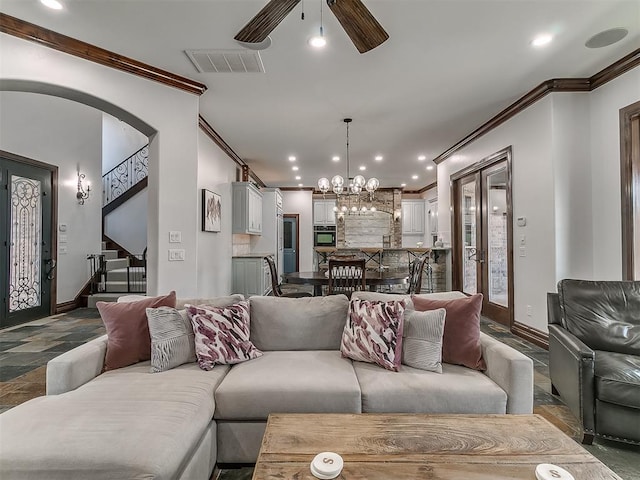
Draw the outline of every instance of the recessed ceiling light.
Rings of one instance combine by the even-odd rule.
[[[553,39],[552,35],[548,34],[541,34],[537,36],[531,41],[531,44],[535,47],[541,47],[546,45],[550,43]]]
[[[289,156],[288,159],[290,162],[294,162],[296,161],[296,157],[294,156]]]
[[[416,174],[412,175],[412,178],[413,180],[417,180],[419,178],[418,175],[414,175]]]
[[[360,172],[361,171],[365,171],[366,170],[366,166],[363,165],[359,167]]]
[[[301,176],[295,176],[295,180],[301,180]]]
[[[332,161],[336,162],[340,160],[340,157],[338,156],[333,156],[332,159]]]
[[[421,161],[422,161],[426,160],[426,156],[424,155],[420,155],[419,157],[418,155],[418,160]]]
[[[613,28],[598,33],[594,35],[586,41],[585,46],[588,48],[602,48],[613,44],[618,42],[627,36],[628,30],[624,28]]]
[[[377,155],[376,157],[375,155],[375,160],[377,161],[381,161],[383,160],[383,156],[379,155]]]
[[[406,183],[401,183],[400,186],[402,187],[406,187]]]
[[[298,171],[299,169],[299,167],[297,166],[293,166],[292,169],[294,171]]]
[[[426,170],[433,170],[434,168],[434,166],[432,165],[428,165],[426,168]]]
[[[304,184],[300,183],[299,182],[298,187],[303,187],[303,185]]]
[[[61,10],[64,6],[57,0],[40,0],[41,3],[45,6],[49,8],[57,10]]]

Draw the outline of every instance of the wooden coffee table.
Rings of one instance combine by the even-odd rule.
[[[428,415],[406,414],[274,414],[269,417],[258,460],[254,471],[253,480],[282,479],[313,480],[309,465],[316,454],[325,451],[334,451],[343,457],[344,467],[338,479],[378,480],[415,479],[463,479],[467,480],[492,479],[512,479],[535,480],[535,467],[541,463],[550,463],[566,468],[577,480],[622,479],[578,444],[539,415]]]

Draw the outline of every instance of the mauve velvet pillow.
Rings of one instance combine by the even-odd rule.
[[[485,370],[486,366],[482,356],[480,340],[480,315],[483,297],[481,293],[465,298],[446,300],[427,299],[416,296],[411,297],[416,311],[434,310],[443,307],[446,311],[446,319],[444,327],[443,346],[443,361],[450,364],[456,364],[479,370]]]
[[[146,308],[155,308],[166,306],[175,308],[176,302],[176,294],[174,290],[165,296],[153,297],[133,302],[118,303],[112,302],[100,302],[96,304],[106,329],[108,340],[104,367],[105,371],[117,369],[143,361],[151,359],[151,342],[146,313]]]

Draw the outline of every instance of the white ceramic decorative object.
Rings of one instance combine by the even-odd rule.
[[[572,474],[566,470],[561,467],[551,464],[539,464],[536,468],[535,473],[537,480],[575,480]]]
[[[343,460],[341,456],[333,452],[324,452],[317,454],[310,465],[311,473],[317,478],[323,480],[328,480],[336,478],[341,473],[343,466]]]

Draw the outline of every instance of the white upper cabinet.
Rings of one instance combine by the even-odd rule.
[[[424,234],[425,228],[425,205],[424,200],[402,200],[402,234]]]
[[[232,222],[233,226],[232,230],[234,234],[238,233],[258,235],[262,234],[262,193],[252,184],[248,182],[234,182],[232,185],[232,205],[233,217]]]
[[[314,200],[313,205],[313,225],[335,225],[336,223],[334,208],[335,206],[335,200]]]

